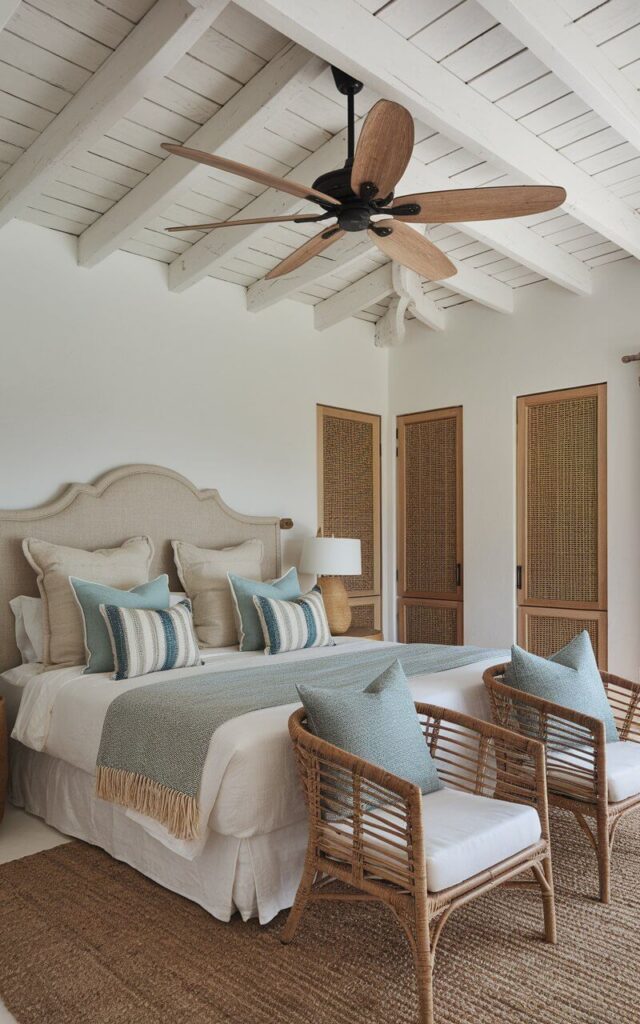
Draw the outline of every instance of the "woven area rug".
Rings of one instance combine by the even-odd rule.
[[[171,894],[95,848],[76,842],[0,867],[0,993],[20,1024],[341,1024],[408,1024],[417,1020],[412,962],[404,937],[388,912],[377,904],[322,904],[309,909],[294,944],[284,948],[277,939],[285,914],[266,927],[234,920],[223,925],[183,898]],[[636,1024],[640,1019],[637,996],[640,970],[640,822],[627,821],[618,828],[613,867],[613,902],[606,908],[595,902],[596,861],[582,834],[557,811],[553,820],[559,939],[555,948],[541,942],[541,901],[532,894],[498,890],[453,914],[443,933],[436,965],[435,996],[436,1024]]]

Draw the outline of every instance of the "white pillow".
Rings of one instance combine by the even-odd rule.
[[[15,618],[15,626],[16,642],[22,658],[23,664],[39,663],[43,661],[44,642],[43,631],[43,612],[42,599],[26,596],[18,596],[10,601],[10,606]]]

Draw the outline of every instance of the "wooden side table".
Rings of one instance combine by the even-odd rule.
[[[375,640],[380,641],[384,640],[382,630],[371,630],[366,627],[352,627],[343,635],[351,638]]]
[[[8,736],[5,705],[4,697],[0,697],[0,823],[4,815],[8,778]]]

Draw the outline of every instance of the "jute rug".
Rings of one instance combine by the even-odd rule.
[[[195,905],[166,891],[95,848],[76,842],[0,867],[0,993],[21,1024],[323,1024],[414,1024],[416,1011],[412,961],[403,935],[388,912],[374,904],[327,904],[311,907],[293,944],[284,948],[277,939],[285,915],[263,929],[254,922],[218,923]],[[640,1020],[640,823],[623,822],[616,838],[612,905],[604,907],[595,902],[595,859],[583,836],[557,811],[553,823],[560,944],[554,948],[541,942],[541,900],[528,893],[496,891],[454,914],[444,931],[438,953],[435,986],[436,1019],[439,1024],[635,1024]]]

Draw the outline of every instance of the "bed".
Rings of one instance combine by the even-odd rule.
[[[67,834],[99,846],[158,883],[194,901],[223,922],[238,911],[245,920],[256,915],[263,924],[292,903],[302,871],[306,842],[306,816],[287,730],[288,717],[297,704],[261,708],[225,722],[211,737],[200,793],[201,827],[197,840],[178,840],[152,819],[95,797],[95,764],[104,718],[110,702],[126,687],[148,686],[174,676],[223,673],[240,667],[256,674],[284,659],[288,664],[383,648],[393,651],[398,645],[343,638],[333,647],[266,657],[260,652],[240,653],[236,647],[204,650],[204,666],[154,674],[116,684],[106,672],[83,676],[82,667],[42,670],[41,666],[20,665],[7,602],[17,594],[37,595],[35,575],[23,558],[20,543],[28,535],[90,549],[119,544],[127,537],[145,533],[154,540],[155,558],[150,574],[169,573],[172,589],[179,588],[168,542],[176,537],[204,547],[221,547],[259,536],[265,547],[263,578],[278,576],[281,566],[279,518],[238,515],[224,504],[215,490],[200,491],[178,474],[160,467],[132,466],[112,471],[93,485],[72,485],[56,501],[35,509],[0,513],[0,554],[4,570],[0,583],[0,604],[5,611],[0,620],[0,692],[5,697],[11,725],[11,800]],[[500,659],[494,654],[462,667],[414,676],[409,681],[416,699],[450,707],[482,718],[489,717],[481,672]]]

